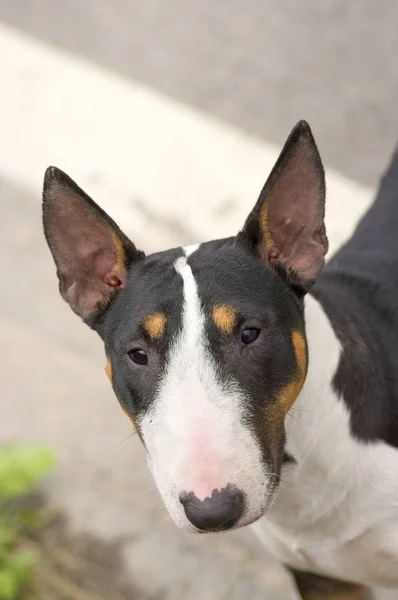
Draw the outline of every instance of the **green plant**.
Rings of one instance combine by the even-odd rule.
[[[21,591],[30,578],[33,569],[39,558],[37,552],[32,550],[27,543],[22,541],[22,534],[40,525],[40,515],[33,511],[24,509],[19,503],[23,497],[32,492],[42,477],[49,473],[53,465],[54,459],[50,450],[44,447],[25,444],[11,444],[0,448],[0,600],[16,600],[20,597]]]

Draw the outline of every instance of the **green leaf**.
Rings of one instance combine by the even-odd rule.
[[[9,523],[4,520],[0,519],[0,553],[11,545],[16,540],[17,536],[17,531],[12,520]]]
[[[18,519],[21,526],[25,532],[33,532],[45,526],[48,522],[48,518],[46,514],[42,511],[33,512],[33,511],[25,511],[18,515]]]
[[[21,587],[28,579],[34,566],[37,564],[40,557],[38,553],[33,550],[29,549],[23,549],[16,552],[11,556],[9,558],[8,567],[12,572],[15,580],[18,584]]]
[[[17,600],[18,590],[19,586],[13,575],[12,571],[3,569],[0,569],[0,600]]]
[[[19,540],[23,531],[32,529],[45,523],[44,516],[40,512],[22,509],[15,501],[18,497],[22,497],[33,489],[42,477],[49,473],[54,463],[53,453],[47,448],[42,446],[23,444],[14,444],[0,448],[0,512],[0,537],[0,600],[17,600],[24,584],[29,580],[32,570],[39,560],[39,554],[25,545],[19,548]]]
[[[13,445],[8,445],[0,449],[0,499],[3,500],[12,498],[23,495],[32,489],[42,477],[48,474],[52,468],[54,463],[54,458],[52,452],[47,448],[43,446],[34,446],[26,444],[17,444]]]

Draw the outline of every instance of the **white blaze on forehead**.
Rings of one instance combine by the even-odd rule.
[[[177,259],[174,264],[183,281],[182,325],[179,333],[171,345],[166,368],[150,411],[142,420],[141,429],[149,457],[150,467],[166,506],[176,522],[183,527],[190,528],[178,496],[183,492],[192,492],[201,500],[212,495],[213,489],[220,489],[230,484],[240,489],[246,496],[247,510],[241,521],[246,523],[260,516],[265,506],[268,479],[259,446],[252,432],[244,422],[245,397],[236,382],[225,381],[222,385],[217,376],[215,364],[206,341],[205,316],[202,310],[197,283],[187,259],[199,246],[185,248],[185,255]]]
[[[188,257],[200,247],[200,244],[192,244],[194,245],[187,246],[183,249],[185,253],[186,257]]]
[[[185,256],[175,260],[175,269],[181,276],[183,280],[183,290],[184,299],[182,327],[182,339],[180,340],[179,349],[183,352],[189,350],[199,350],[198,346],[204,327],[204,317],[201,311],[200,302],[197,286],[191,267],[188,264]]]

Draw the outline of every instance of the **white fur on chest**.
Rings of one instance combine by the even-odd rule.
[[[306,319],[309,350],[309,369],[305,385],[291,412],[286,418],[287,449],[298,461],[297,465],[284,467],[279,491],[271,510],[252,527],[271,552],[283,562],[295,567],[372,585],[398,585],[398,451],[384,443],[366,445],[354,439],[349,429],[349,413],[342,399],[338,399],[331,384],[340,357],[340,347],[328,320],[320,306],[311,296],[306,300]]]

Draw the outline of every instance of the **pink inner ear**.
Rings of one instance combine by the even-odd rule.
[[[91,258],[87,252],[86,261],[92,262],[93,270],[102,281],[108,285],[117,288],[122,288],[124,283],[122,277],[123,265],[118,264],[118,259],[115,251],[107,250],[99,247],[91,250]]]
[[[119,290],[124,287],[126,276],[126,270],[124,264],[118,261],[118,250],[112,248],[112,238],[104,236],[100,238],[86,231],[83,239],[76,240],[73,245],[75,256],[65,253],[64,258],[65,294],[73,309],[84,318],[90,314],[98,305],[106,303],[111,294],[111,288]]]
[[[85,319],[94,314],[96,310],[104,311],[114,297],[116,291],[124,287],[127,277],[127,264],[136,251],[134,246],[124,235],[113,221],[71,180],[64,174],[54,169],[50,169],[45,180],[43,196],[43,215],[46,237],[55,261],[60,284],[60,292],[77,314]]]
[[[279,256],[280,255],[279,251],[275,248],[273,248],[269,251],[268,255],[270,262],[274,262]]]
[[[83,244],[85,256],[85,262],[81,264],[75,264],[72,272],[66,273],[64,294],[71,305],[72,309],[85,319],[88,316],[100,305],[105,306],[112,293],[112,289],[119,290],[124,287],[126,276],[126,267],[117,263],[117,257],[115,252],[98,248],[92,249],[90,254],[87,244]]]
[[[270,191],[267,200],[267,224],[271,236],[272,246],[269,250],[268,257],[270,263],[274,263],[278,260],[282,260],[284,264],[294,271],[303,279],[315,279],[324,264],[324,255],[327,249],[327,242],[323,225],[323,211],[322,182],[305,144],[300,149],[291,155],[279,177]]]
[[[106,278],[106,283],[111,286],[117,289],[122,289],[124,285],[121,279],[114,275],[111,275],[107,280]]]

